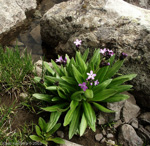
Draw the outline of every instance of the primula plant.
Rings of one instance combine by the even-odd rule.
[[[47,146],[49,141],[52,141],[59,144],[64,144],[64,140],[58,137],[53,137],[52,134],[53,134],[58,130],[61,125],[59,122],[57,125],[55,121],[53,121],[53,115],[55,114],[51,114],[52,119],[50,119],[50,120],[47,124],[44,119],[40,117],[39,120],[38,124],[39,124],[39,126],[37,125],[35,126],[36,134],[38,135],[30,135],[30,138],[34,141],[39,142]]]
[[[132,85],[124,85],[123,83],[127,81],[132,80],[137,75],[135,74],[124,75],[120,76],[116,74],[123,63],[125,58],[128,56],[124,53],[121,54],[119,59],[115,62],[115,55],[112,50],[106,49],[99,49],[95,50],[91,59],[87,61],[89,50],[88,48],[83,55],[77,51],[75,57],[70,59],[67,54],[64,59],[61,55],[56,61],[51,60],[52,66],[51,68],[45,61],[44,64],[47,73],[44,77],[44,81],[43,85],[47,91],[47,94],[33,94],[34,97],[38,99],[43,100],[49,103],[49,106],[41,108],[42,110],[50,112],[55,113],[54,119],[57,121],[62,113],[66,113],[65,114],[63,125],[65,126],[69,125],[69,139],[71,139],[74,134],[78,132],[82,137],[88,125],[93,131],[96,131],[95,122],[96,124],[96,115],[94,110],[96,106],[96,108],[103,112],[110,113],[115,111],[113,111],[104,107],[105,103],[117,102],[129,98],[129,96],[121,93],[130,90],[132,87]],[[77,40],[79,41],[75,43],[77,48],[81,45],[81,41]],[[36,76],[35,80],[40,83],[41,78],[37,77]]]

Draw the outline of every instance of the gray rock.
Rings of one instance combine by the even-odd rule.
[[[149,125],[144,128],[149,132],[150,132],[150,126]]]
[[[23,24],[26,18],[26,13],[27,13],[36,8],[37,6],[36,0],[1,0],[0,3],[0,43],[2,43],[4,39],[6,39],[7,34],[12,35],[13,31],[17,31],[16,32],[19,30],[14,30],[18,27]],[[7,37],[8,40],[11,38]]]
[[[26,93],[20,93],[19,98],[23,101],[27,99],[29,95]]]
[[[43,42],[50,46],[48,48],[54,48],[58,54],[67,53],[73,56],[76,48],[73,42],[77,39],[75,38],[81,39],[83,42],[80,48],[82,53],[86,48],[90,48],[91,55],[95,48],[104,48],[104,47],[117,50],[118,53],[123,51],[130,55],[125,63],[120,72],[124,74],[134,73],[138,74],[137,78],[131,82],[136,90],[138,102],[145,107],[150,108],[150,73],[149,75],[150,67],[150,53],[149,49],[150,43],[150,10],[143,9],[127,3],[122,0],[93,0],[95,1],[88,0],[84,1],[80,0],[70,0],[56,5],[47,12],[43,17],[41,21],[41,33]]]
[[[139,119],[135,118],[131,121],[131,126],[136,129],[138,128],[138,120]]]
[[[121,102],[108,103],[107,106],[108,108],[114,111],[115,111],[114,116],[114,120],[116,121],[120,119],[120,117],[121,111],[124,105],[125,101],[119,101]]]
[[[150,124],[150,112],[146,112],[146,113],[141,114],[139,118],[143,123],[145,123]]]
[[[99,126],[100,125],[107,124],[109,122],[115,121],[114,120],[114,115],[110,113],[106,113],[100,112],[97,119],[98,121]]]
[[[119,119],[117,122],[116,121],[114,125],[113,125],[115,129],[119,127],[122,123],[121,119],[120,121]]]
[[[56,132],[59,137],[64,138],[64,132],[62,131],[58,131]]]
[[[142,140],[136,133],[133,127],[127,124],[125,124],[120,128],[118,136],[118,142],[124,146],[141,146],[143,145],[143,141]]]
[[[36,26],[30,33],[30,34],[32,37],[36,42],[36,43],[41,44],[41,40],[40,29],[40,25]]]
[[[101,140],[103,137],[103,135],[101,134],[97,134],[96,133],[95,138],[97,141],[101,141]]]
[[[106,138],[103,138],[100,143],[105,143],[106,142]]]
[[[108,133],[107,136],[107,138],[114,138],[114,135],[112,133]]]
[[[130,122],[133,118],[136,118],[139,114],[140,110],[139,106],[138,106],[127,101],[126,101],[124,106],[123,109],[122,113],[123,119],[126,123]]]
[[[107,134],[105,129],[104,130],[103,128],[102,133],[105,137],[106,135]]]
[[[115,141],[109,140],[107,142],[107,146],[114,146],[115,145]]]
[[[137,130],[138,135],[142,138],[148,141],[150,140],[150,132],[147,130],[141,125],[139,125],[139,128]]]
[[[82,146],[82,145],[77,144],[67,140],[63,140],[65,141],[65,144],[60,144],[60,146]]]

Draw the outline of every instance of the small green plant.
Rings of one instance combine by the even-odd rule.
[[[38,121],[39,126],[37,125],[35,126],[36,134],[38,135],[30,135],[30,138],[34,141],[39,142],[47,146],[48,145],[48,141],[52,141],[59,144],[64,144],[64,140],[58,137],[53,137],[52,134],[56,132],[54,131],[57,131],[61,125],[60,123],[56,124],[55,120],[53,118],[52,120],[53,116],[52,114],[51,117],[51,119],[47,124],[44,119],[40,117],[39,119],[39,123]]]
[[[132,85],[123,85],[124,82],[131,80],[137,75],[135,74],[124,75],[120,76],[116,74],[123,63],[125,58],[126,58],[128,54],[122,53],[119,59],[115,62],[115,55],[112,50],[106,49],[96,49],[91,59],[87,61],[89,50],[88,48],[83,55],[77,51],[75,58],[70,59],[68,55],[66,55],[64,60],[61,55],[56,61],[52,60],[51,61],[53,67],[50,67],[45,61],[44,64],[47,73],[43,76],[45,78],[35,77],[35,79],[38,83],[43,85],[47,91],[47,94],[39,94],[37,93],[33,94],[33,97],[48,102],[49,106],[42,108],[43,110],[57,114],[55,117],[58,120],[62,112],[66,112],[63,125],[65,126],[69,125],[69,138],[70,140],[77,131],[78,131],[81,137],[83,135],[88,125],[93,131],[96,131],[95,122],[96,124],[96,115],[94,111],[93,106],[100,110],[100,111],[110,113],[115,111],[113,111],[104,107],[105,103],[110,102],[117,102],[129,98],[129,96],[121,93],[122,92],[130,90],[132,87]],[[74,42],[78,48],[81,44],[81,41]]]
[[[22,56],[21,57],[19,50],[19,48],[17,46],[13,49],[12,47],[11,49],[7,47],[6,47],[5,51],[4,49],[0,47],[0,82],[5,86],[7,90],[14,89],[14,90],[23,87],[25,83],[24,81],[28,82],[30,77],[28,76],[33,70],[33,65],[31,55],[28,54],[26,50]]]

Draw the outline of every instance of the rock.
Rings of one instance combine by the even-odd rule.
[[[32,37],[36,42],[36,43],[41,44],[41,40],[40,29],[40,25],[36,26],[30,33],[30,34]]]
[[[80,0],[70,1],[65,2],[55,5],[42,17],[41,24],[41,33],[43,42],[49,46],[48,50],[51,52],[50,49],[55,49],[58,54],[62,54],[67,53],[70,55],[74,55],[76,48],[73,42],[78,38],[82,40],[82,45],[80,49],[82,53],[86,48],[90,48],[90,54],[96,48],[107,48],[112,49],[116,51],[118,55],[121,51],[126,52],[129,56],[125,62],[123,67],[121,68],[120,72],[124,74],[137,73],[137,77],[130,83],[134,85],[134,93],[136,93],[136,99],[138,99],[138,103],[144,107],[150,108],[150,73],[149,75],[150,69],[150,53],[149,49],[150,43],[150,11],[145,9],[140,8],[123,1],[124,0],[93,0],[95,1],[88,0],[84,1]]]
[[[146,112],[140,115],[139,120],[143,122],[144,123],[150,124],[150,112]]]
[[[143,145],[143,141],[141,139],[136,133],[133,127],[127,124],[124,124],[120,129],[118,135],[118,142],[124,146],[141,146]]]
[[[144,128],[149,132],[150,132],[150,126],[149,125]]]
[[[100,112],[97,119],[98,121],[99,126],[100,125],[107,124],[109,122],[115,121],[114,120],[114,115],[110,113],[106,113]]]
[[[131,121],[131,126],[136,129],[138,128],[138,120],[139,119],[135,118]]]
[[[64,138],[64,132],[62,131],[58,131],[56,132],[59,137]]]
[[[28,98],[28,94],[26,93],[20,93],[19,98],[23,101],[27,99]]]
[[[113,125],[115,129],[119,127],[122,123],[121,119],[120,121],[119,119],[117,122],[116,121],[114,125]]]
[[[115,145],[115,141],[109,140],[107,142],[107,146],[114,146]]]
[[[150,132],[147,130],[141,125],[139,125],[139,128],[137,130],[138,135],[142,138],[148,141],[150,140]]]
[[[148,0],[124,0],[134,5],[141,7],[141,8],[150,9],[150,4]]]
[[[127,124],[129,122],[134,118],[136,118],[139,114],[140,110],[139,106],[138,106],[127,101],[126,101],[124,106],[123,109],[122,114],[123,118],[123,122],[124,120]]]
[[[37,9],[34,13],[34,17],[38,19],[40,19],[42,16],[40,11],[38,10]]]
[[[110,133],[108,133],[107,136],[107,138],[114,138],[114,135]]]
[[[96,133],[95,138],[97,141],[101,141],[101,140],[103,137],[103,135],[101,134],[97,134]]]
[[[105,137],[106,135],[107,134],[105,129],[104,130],[103,128],[102,133]]]
[[[32,10],[36,8],[37,6],[36,0],[1,0],[0,3],[0,36],[0,43],[7,42],[9,42],[12,38],[13,34],[20,30],[15,28],[19,28],[19,26],[23,25],[24,22],[27,17],[26,18],[26,13],[28,13]]]
[[[106,138],[103,138],[100,143],[105,143],[106,142]]]
[[[65,142],[65,144],[60,144],[60,146],[83,146],[69,141],[68,140],[64,140]]]
[[[121,102],[107,103],[107,107],[112,110],[115,111],[114,116],[115,117],[114,120],[116,121],[120,119],[121,108],[122,109],[123,108],[125,101],[119,101]]]

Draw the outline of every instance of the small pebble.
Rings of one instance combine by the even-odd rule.
[[[115,145],[115,141],[109,140],[107,142],[107,146],[114,146]]]
[[[101,143],[105,143],[106,142],[106,138],[103,138],[101,141]]]
[[[62,138],[64,138],[64,133],[61,131],[57,131],[57,135]]]
[[[108,133],[107,136],[107,138],[114,138],[114,135],[110,133]]]
[[[95,137],[96,140],[99,141],[103,138],[103,135],[101,134],[96,134]]]
[[[105,137],[106,133],[105,128],[104,130],[103,128],[102,133]]]

